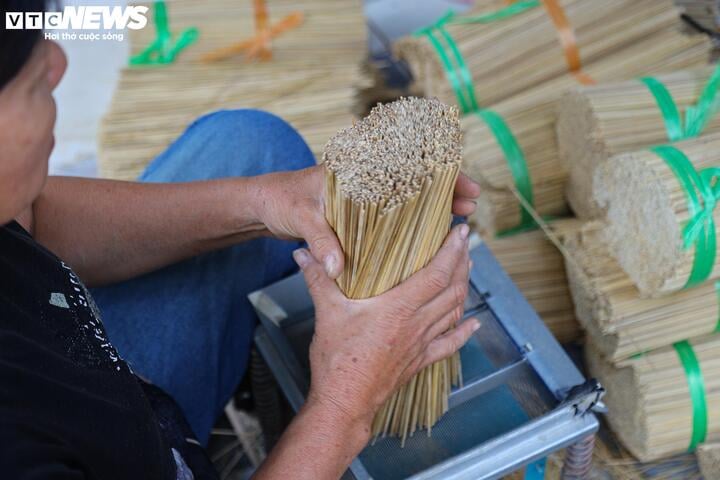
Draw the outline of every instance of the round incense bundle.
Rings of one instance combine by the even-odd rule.
[[[325,148],[324,159],[326,168],[325,207],[327,220],[336,232],[345,254],[345,267],[337,282],[349,298],[365,298],[378,295],[393,287],[426,265],[437,252],[449,231],[453,193],[461,162],[461,133],[457,110],[434,100],[410,98],[375,107],[367,117],[332,137]],[[446,410],[451,386],[459,383],[461,374],[458,354],[427,367],[394,394],[377,415],[373,427],[373,435],[398,435],[404,439],[418,428],[430,428]]]
[[[699,445],[696,453],[701,472],[705,480],[720,480],[720,443]]]
[[[443,32],[435,34],[447,57],[456,59],[455,46],[466,67],[477,102],[481,106],[491,105],[536,85],[567,73],[569,69],[567,55],[559,38],[558,28],[543,4],[507,18],[490,22],[473,23],[471,19],[479,13],[472,11],[456,19],[447,20],[442,26],[453,43],[448,42]],[[678,25],[678,12],[670,0],[559,0],[559,7],[563,10],[576,41],[576,50],[583,65],[587,65],[608,54],[633,44],[658,31],[676,29]],[[446,71],[442,58],[428,34],[420,34],[397,41],[396,50],[399,57],[407,61],[415,79],[425,96],[438,98],[447,103],[463,103],[457,96]],[[465,76],[461,69],[454,73],[459,77]]]
[[[630,279],[612,257],[603,239],[603,224],[599,222],[589,222],[572,234],[564,235],[563,244],[570,257],[566,262],[567,272],[578,321],[583,325],[593,346],[609,361],[614,362],[626,359],[636,354],[670,345],[682,340],[712,333],[720,327],[718,318],[720,294],[712,281],[697,287],[655,299],[641,298],[639,292]]]
[[[615,154],[632,151],[670,141],[664,116],[655,96],[647,84],[638,79],[628,81],[577,88],[563,96],[558,104],[557,133],[561,161],[570,172],[567,191],[568,202],[577,216],[583,218],[599,218],[603,213],[592,197],[592,178],[597,166]],[[714,69],[706,68],[679,72],[653,77],[666,88],[680,112],[698,101],[705,86]],[[707,124],[704,132],[720,130],[720,118],[716,117]]]
[[[710,335],[647,353],[614,366],[601,357],[591,346],[585,349],[589,371],[608,389],[604,401],[609,410],[607,418],[613,431],[629,451],[642,461],[650,461],[666,456],[687,451],[705,441],[720,440],[720,335]],[[703,382],[696,382],[698,370]]]
[[[675,144],[614,156],[599,167],[595,177],[594,190],[596,200],[601,207],[607,208],[608,244],[613,255],[644,296],[660,296],[720,277],[720,270],[717,266],[715,237],[718,223],[718,212],[714,207],[714,177],[707,177],[715,170],[702,170],[720,165],[720,132]]]
[[[565,190],[569,170],[559,160],[555,128],[555,102],[563,92],[579,84],[574,75],[567,74],[514,96],[496,105],[491,109],[505,124],[518,144],[523,160],[517,161],[507,154],[503,146],[509,144],[501,132],[496,132],[497,127],[487,121],[488,112],[466,115],[462,120],[465,141],[464,152],[464,170],[483,186],[477,210],[471,221],[475,228],[488,235],[509,229],[528,222],[528,216],[521,210],[517,199],[509,187],[514,186],[534,207],[542,216],[560,216],[567,213]],[[686,36],[673,29],[666,29],[588,65],[583,71],[598,82],[613,81],[680,69],[695,68],[707,64],[709,44],[705,36]],[[522,168],[518,169],[517,165],[525,165],[532,195],[528,196],[522,185]]]
[[[504,238],[495,238],[486,241],[487,246],[524,296],[560,343],[566,343],[579,339],[581,332],[575,316],[573,304],[570,294],[562,255],[548,239],[542,231],[531,231]]]

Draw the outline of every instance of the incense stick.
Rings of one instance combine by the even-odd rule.
[[[556,100],[565,92],[579,85],[572,75],[566,74],[508,99],[490,108],[503,118],[523,151],[532,187],[535,211],[544,216],[561,216],[568,213],[565,195],[565,188],[570,168],[560,159],[555,129]],[[486,122],[473,113],[462,119],[465,142],[464,170],[483,186],[477,210],[472,219],[473,226],[485,234],[492,234],[517,226],[521,220],[521,212],[516,199],[507,187],[516,184],[517,180],[498,141]],[[704,36],[685,36],[673,29],[666,29],[586,66],[583,70],[599,82],[608,82],[705,65],[709,57],[710,44]],[[587,87],[582,91],[591,91],[594,87]],[[576,118],[577,122],[585,122],[583,118]],[[583,143],[579,150],[587,150]]]
[[[448,23],[443,27],[454,41],[472,79],[477,99],[481,106],[489,106],[549,80],[566,74],[569,69],[558,35],[558,30],[543,6],[522,12],[512,17],[488,23]],[[661,31],[671,31],[678,27],[678,12],[670,0],[560,0],[560,4],[574,32],[583,66],[586,66],[609,54],[619,51]],[[396,53],[409,64],[416,82],[420,85],[425,96],[438,98],[447,104],[458,102],[442,61],[431,40],[425,35],[403,38],[396,45]],[[467,12],[465,19],[486,11],[483,9]],[[452,48],[446,48],[452,57]]]
[[[325,149],[323,158],[326,168],[326,218],[338,236],[345,255],[345,269],[337,281],[344,293],[351,298],[365,298],[378,295],[393,287],[427,264],[440,247],[449,230],[454,187],[461,163],[461,134],[457,111],[436,101],[409,98],[378,106],[365,118],[331,138]],[[432,426],[447,409],[450,388],[460,381],[459,354],[427,367],[393,395],[376,416],[373,426],[373,435],[399,435],[403,442],[419,428],[428,428],[428,435]]]
[[[648,461],[687,451],[693,438],[694,416],[693,401],[685,368],[677,349],[671,346],[647,353],[614,366],[603,359],[595,349],[589,346],[586,350],[589,371],[608,389],[604,401],[609,410],[607,418],[614,432],[631,453],[642,461]],[[707,441],[720,440],[720,335],[709,335],[689,342],[703,376],[705,405],[707,409]]]
[[[199,116],[219,109],[250,108],[266,110],[280,116],[298,130],[318,159],[328,138],[353,119],[354,85],[359,75],[359,65],[366,52],[366,33],[362,5],[355,0],[307,0],[301,4],[288,0],[274,0],[269,3],[270,21],[300,10],[305,16],[304,24],[273,41],[273,59],[268,62],[247,62],[240,56],[208,65],[201,62],[204,54],[226,45],[230,39],[254,34],[252,1],[212,0],[200,3],[193,0],[175,0],[168,6],[173,26],[179,30],[194,25],[201,31],[197,43],[182,52],[175,63],[161,68],[126,68],[122,71],[109,111],[102,122],[99,135],[99,172],[101,176],[120,179],[135,179],[150,161],[164,150]],[[130,33],[131,51],[138,51],[152,40],[152,28],[147,28]]]
[[[566,343],[577,340],[582,335],[575,316],[573,303],[570,294],[562,255],[546,237],[542,231],[531,231],[503,238],[490,239],[485,242],[502,267],[559,342]]]
[[[558,144],[561,160],[570,172],[567,193],[570,204],[576,215],[585,219],[601,217],[604,213],[593,199],[592,180],[596,167],[615,154],[637,150],[649,146],[668,142],[668,132],[662,112],[653,94],[645,84],[637,79],[585,88],[578,88],[562,97],[558,105]],[[667,89],[680,112],[696,103],[713,69],[707,68],[689,70],[656,76],[657,81],[661,82]],[[716,118],[707,125],[705,132],[720,131],[720,118]]]
[[[720,277],[720,270],[714,251],[704,254],[707,248],[697,249],[699,243],[687,240],[685,227],[695,216],[693,212],[696,207],[688,200],[689,193],[669,162],[654,151],[642,150],[636,152],[616,155],[598,168],[594,185],[595,199],[602,208],[607,208],[608,233],[607,238],[612,254],[644,296],[660,296]],[[677,143],[673,148],[688,159],[690,168],[697,171],[720,164],[720,132]],[[719,212],[716,208],[711,216],[716,220],[706,228],[718,229]],[[707,268],[707,273],[702,275],[696,273]]]
[[[578,319],[588,333],[588,338],[596,349],[610,362],[616,363],[637,354],[666,346],[686,339],[710,334],[718,328],[719,297],[714,284],[710,282],[697,287],[655,299],[642,298],[631,280],[612,256],[604,240],[604,224],[596,221],[585,224],[575,232],[566,234],[563,239],[565,247],[573,260],[565,263]]]
[[[720,479],[720,443],[710,443],[699,446],[697,452],[696,452],[701,471],[706,480],[713,480]]]

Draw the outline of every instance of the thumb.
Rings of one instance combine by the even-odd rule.
[[[316,304],[321,299],[325,300],[337,296],[342,296],[339,288],[334,280],[329,277],[324,267],[305,248],[299,248],[293,252],[293,257],[302,271],[311,296]]]
[[[317,260],[321,262],[326,272],[329,277],[335,279],[342,273],[344,266],[344,255],[337,237],[323,216],[316,215],[305,230],[311,233],[304,236],[313,255]]]

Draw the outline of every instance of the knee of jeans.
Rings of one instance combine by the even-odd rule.
[[[247,158],[254,167],[255,172],[246,172],[247,175],[255,175],[277,171],[297,170],[315,165],[314,155],[301,135],[286,121],[270,112],[254,109],[235,109],[233,110],[220,110],[204,115],[194,122],[191,128],[208,132],[213,137],[222,139],[223,143],[237,147],[238,153],[245,151],[246,155],[239,155],[238,158]]]

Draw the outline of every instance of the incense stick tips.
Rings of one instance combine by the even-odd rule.
[[[457,108],[446,105],[434,99],[411,98],[401,99],[389,104],[376,106],[368,116],[333,136],[326,146],[323,158],[327,169],[334,175],[340,192],[355,202],[372,202],[381,204],[387,209],[404,202],[418,194],[426,182],[430,181],[435,171],[451,168],[459,169],[462,158],[462,136]]]

